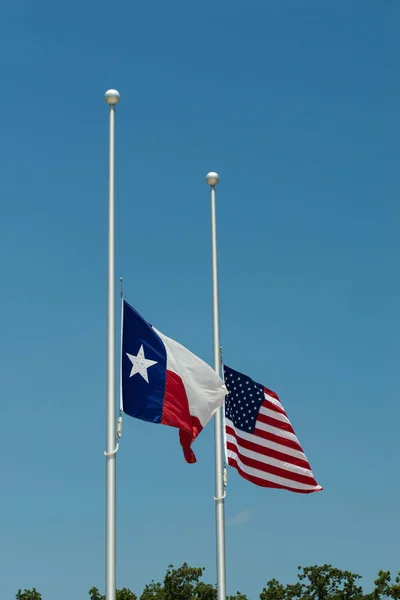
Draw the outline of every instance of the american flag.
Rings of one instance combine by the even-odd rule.
[[[229,393],[225,401],[225,436],[227,460],[229,465],[236,468],[242,477],[260,486],[283,489],[299,493],[310,493],[322,490],[315,480],[309,464],[283,407],[276,393],[257,383],[247,376],[225,366],[224,370],[225,382]]]

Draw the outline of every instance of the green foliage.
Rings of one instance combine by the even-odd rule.
[[[348,571],[342,571],[329,565],[313,566],[303,568],[299,566],[298,583],[284,586],[275,579],[269,581],[263,590],[260,595],[260,600],[362,600],[363,596],[362,588],[356,583],[361,577]]]
[[[379,571],[377,578],[374,583],[374,590],[366,595],[359,584],[360,576],[349,571],[344,571],[326,564],[321,566],[298,567],[298,581],[294,584],[284,585],[275,579],[269,580],[259,596],[260,600],[400,600],[400,570],[393,581],[390,571]],[[202,581],[204,568],[196,567],[190,567],[187,563],[176,569],[170,564],[162,583],[153,581],[146,585],[139,600],[217,600],[217,592],[215,586]],[[42,600],[41,594],[34,589],[17,590],[16,600]],[[116,600],[137,600],[137,596],[130,590],[125,588],[116,591]],[[106,600],[95,586],[89,592],[90,600]],[[237,591],[236,595],[227,596],[226,600],[248,600],[246,595]]]
[[[154,582],[154,579],[151,583],[146,585],[144,590],[141,596],[140,595],[140,600],[164,600],[164,594],[163,587],[160,582]]]
[[[348,571],[344,571],[334,568],[330,565],[325,565],[321,566],[312,566],[304,568],[299,567],[300,572],[298,576],[299,580],[304,582],[301,586],[301,596],[302,600],[360,600],[363,596],[362,586],[355,584],[361,577]]]
[[[169,565],[163,584],[153,581],[146,586],[139,600],[217,600],[217,594],[216,587],[208,583],[201,581],[205,568],[191,567],[185,562],[181,567],[174,569],[173,565]],[[247,597],[239,592],[236,595],[227,597],[227,600],[247,600]]]
[[[32,588],[32,590],[27,590],[26,588],[23,592],[20,588],[16,595],[16,600],[42,600],[42,595],[38,592],[37,592],[35,588]]]
[[[169,566],[164,580],[164,600],[191,600],[196,598],[196,588],[203,573],[203,568],[189,567],[187,563],[184,563],[180,568],[174,569],[172,565]]]
[[[391,575],[390,571],[379,571],[378,576],[374,583],[375,587],[374,591],[365,598],[368,600],[383,600],[387,599],[398,600],[400,599],[400,570],[395,579],[394,583],[392,583]]]
[[[195,598],[201,600],[217,600],[217,594],[216,587],[210,584],[199,581],[197,584],[195,590]]]
[[[121,590],[116,590],[116,600],[137,600],[137,596],[133,592],[126,588],[122,588]],[[89,591],[90,600],[105,600],[105,596],[99,593],[98,588],[94,587]]]
[[[116,600],[137,600],[137,597],[133,592],[126,588],[122,588],[121,590],[117,590],[116,596]]]
[[[141,596],[140,595],[140,600],[164,600],[164,592],[163,587],[160,582],[154,582],[154,579],[151,583],[146,585],[144,590]]]
[[[286,600],[286,593],[287,585],[285,588],[277,579],[269,580],[260,595],[260,600]]]
[[[174,569],[173,565],[169,565],[167,572],[164,578],[163,585],[159,582],[152,582],[146,586],[139,600],[216,600],[216,591],[214,586],[205,583],[200,580],[204,572],[204,568],[195,567],[191,567],[185,562],[181,567]]]
[[[105,600],[105,596],[101,595],[98,589],[99,588],[94,587],[92,588],[91,588],[89,592],[90,600]]]

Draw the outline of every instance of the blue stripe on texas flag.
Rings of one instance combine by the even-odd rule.
[[[155,423],[161,423],[166,379],[166,350],[162,341],[150,324],[146,321],[124,300],[123,305],[123,319],[121,369],[123,410],[126,414],[139,419]],[[146,361],[155,361],[150,367],[146,362],[143,375],[139,372],[132,374],[133,364],[128,355],[132,357],[144,356]]]

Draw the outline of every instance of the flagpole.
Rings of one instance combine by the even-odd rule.
[[[225,494],[224,477],[223,445],[222,430],[223,422],[222,407],[220,407],[216,413],[214,422],[215,430],[214,438],[215,448],[215,489],[216,517],[216,555],[217,577],[217,600],[226,600],[226,569],[225,546],[225,526],[224,503]],[[206,175],[206,182],[210,185],[211,217],[212,259],[213,336],[214,356],[214,369],[221,376],[221,357],[219,327],[218,273],[217,268],[217,247],[216,224],[216,200],[215,187],[219,181],[218,173],[211,172]]]
[[[114,167],[115,161],[115,107],[121,97],[117,90],[108,90],[105,94],[105,100],[109,107],[109,203],[108,226],[108,303],[107,326],[107,381],[106,410],[106,545],[106,600],[116,600],[116,449],[116,369],[115,346],[116,341],[115,334],[115,171]]]

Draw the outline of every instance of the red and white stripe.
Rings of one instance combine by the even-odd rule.
[[[256,422],[256,426],[252,434],[236,429],[231,420],[225,417],[225,435],[227,462],[231,466],[236,468],[242,477],[262,487],[277,488],[299,493],[310,493],[322,490],[315,480],[311,468],[282,405],[277,395],[264,387],[264,401],[260,408]]]
[[[191,447],[194,441],[208,423],[225,400],[227,389],[223,380],[211,367],[179,343],[163,334],[154,327],[152,327],[164,344],[167,360],[163,410],[161,423],[180,428],[180,440],[186,461],[190,463],[196,462],[196,458]]]

